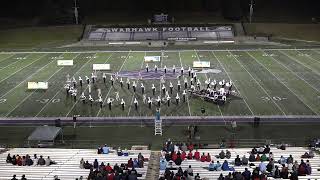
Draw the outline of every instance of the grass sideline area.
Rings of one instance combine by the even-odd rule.
[[[315,49],[311,50],[259,50],[219,51],[148,51],[110,52],[58,53],[0,53],[0,112],[0,117],[14,118],[19,117],[70,117],[74,115],[79,115],[83,117],[111,117],[154,116],[158,107],[154,104],[150,110],[147,104],[142,103],[143,99],[140,89],[140,83],[137,84],[137,90],[135,94],[132,89],[122,88],[117,81],[112,87],[109,82],[110,76],[107,77],[108,82],[103,84],[100,71],[98,82],[92,88],[92,97],[97,100],[97,89],[101,89],[104,107],[100,108],[97,102],[91,108],[89,104],[83,104],[79,99],[81,92],[85,92],[88,97],[88,87],[78,88],[78,98],[75,103],[72,98],[66,96],[64,86],[67,74],[75,76],[78,81],[78,76],[91,76],[93,63],[109,63],[111,67],[111,72],[143,70],[146,65],[142,58],[147,55],[163,56],[162,60],[156,63],[160,69],[166,65],[169,69],[174,65],[178,67],[183,66],[185,70],[192,66],[193,61],[210,61],[211,69],[218,70],[219,73],[199,73],[198,77],[205,87],[204,81],[208,78],[219,80],[233,80],[236,96],[229,99],[225,105],[219,106],[202,100],[196,97],[188,97],[187,102],[176,105],[174,99],[177,93],[177,79],[166,80],[165,84],[168,89],[170,81],[175,86],[171,97],[173,102],[169,108],[166,104],[161,104],[161,116],[168,116],[255,116],[266,116],[277,115],[281,116],[302,115],[320,115],[320,50]],[[146,97],[156,98],[160,93],[160,79],[142,80],[146,89]],[[41,90],[27,90],[28,81],[48,81],[49,89],[45,91]],[[107,98],[115,98],[115,92],[119,92],[120,99],[123,98],[126,103],[125,111],[121,109],[120,102],[115,102],[110,112],[106,103]],[[57,66],[57,59],[74,59],[74,66]],[[139,109],[135,110],[133,103],[135,97],[139,102]],[[155,84],[157,90],[155,96],[152,95],[151,84]],[[206,108],[206,114],[201,113],[201,107]],[[156,64],[148,64],[152,67]],[[183,77],[181,81],[183,85]]]
[[[0,29],[0,49],[6,50],[7,49],[24,49],[50,47],[55,47],[61,45],[67,44],[78,41],[78,39],[81,35],[83,26],[79,25],[80,26],[72,25],[67,26],[60,26],[38,27],[30,27],[10,29]]]
[[[262,34],[264,35],[271,34],[275,37],[296,39],[310,41],[320,41],[320,34],[319,36],[320,28],[320,24],[297,24],[275,23],[245,23],[244,26],[248,34],[248,35],[252,35],[257,34],[257,35]]]

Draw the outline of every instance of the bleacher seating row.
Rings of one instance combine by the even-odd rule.
[[[119,156],[115,153],[103,154],[97,154],[97,150],[93,149],[55,149],[33,148],[14,148],[4,153],[0,154],[0,179],[11,179],[13,174],[16,174],[19,179],[23,173],[25,174],[27,179],[38,180],[52,180],[56,174],[60,179],[65,180],[73,180],[82,176],[85,180],[89,173],[89,169],[81,169],[79,168],[81,158],[90,162],[88,163],[93,163],[94,159],[97,159],[99,163],[104,162],[105,164],[110,163],[112,166],[117,163],[119,165],[122,163],[127,163],[130,158],[137,158],[140,151],[145,158],[150,158],[150,150],[129,150],[129,156]],[[20,154],[18,155],[23,156],[29,154],[32,158],[35,153],[39,157],[41,154],[45,160],[48,156],[58,164],[47,166],[14,166],[11,164],[6,163],[6,158],[8,153],[15,155]],[[145,166],[142,168],[136,168],[138,173],[143,175],[137,179],[145,179],[148,165],[148,162],[145,162]]]
[[[225,149],[198,149],[201,155],[204,151],[205,154],[210,153],[212,159],[216,163],[218,160],[222,164],[226,160],[228,161],[229,165],[234,167],[235,171],[242,172],[244,171],[246,167],[252,172],[255,167],[245,166],[233,166],[234,161],[237,155],[239,155],[241,159],[244,154],[249,159],[249,152],[252,150],[249,148],[239,148],[235,149],[228,149],[232,153],[230,159],[220,159],[213,156],[220,154],[221,150],[227,151]],[[207,169],[210,163],[211,162],[204,162],[193,160],[187,160],[187,159],[182,162],[181,166],[172,166],[176,168],[180,167],[185,171],[191,164],[194,174],[199,173],[200,177],[212,180],[217,179],[221,173],[225,176],[232,171],[210,171]],[[282,150],[275,148],[271,148],[271,152],[272,152],[274,156],[274,160],[277,161],[280,159],[281,155],[286,158],[292,155],[293,159],[298,161],[300,165],[301,155],[308,151],[306,148],[300,147],[287,147],[286,150]],[[320,171],[317,170],[320,168],[320,156],[316,153],[314,158],[309,159],[312,169],[312,174],[307,176],[299,176],[299,179],[320,179]],[[160,170],[160,176],[163,176],[165,170]],[[257,166],[259,166],[260,162],[252,162]],[[274,163],[281,169],[280,163]],[[178,170],[174,170],[175,174]],[[268,164],[268,161],[263,163]],[[304,159],[305,162],[308,159]],[[273,179],[272,177],[267,179]]]

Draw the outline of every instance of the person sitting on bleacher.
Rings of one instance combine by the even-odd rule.
[[[166,162],[163,158],[160,162],[160,170],[165,170],[167,166],[167,160]]]
[[[109,152],[109,147],[107,147],[106,143],[102,149],[102,153],[104,154],[108,154]]]
[[[207,154],[206,158],[206,162],[211,162],[211,156],[208,152]]]
[[[220,162],[218,160],[215,166],[215,170],[217,171],[221,171],[222,166]]]
[[[205,162],[206,161],[206,157],[205,153],[203,153],[200,159],[201,162]]]
[[[18,166],[22,166],[22,160],[21,156],[17,155],[16,158],[17,160],[16,161]]]
[[[84,167],[84,163],[85,163],[83,158],[81,158],[79,167],[81,168],[79,169],[83,169]]]
[[[231,152],[227,150],[226,151],[226,158],[229,159],[231,158]]]
[[[199,153],[197,149],[196,148],[196,152],[195,152],[193,157],[194,157],[195,160],[200,160],[200,151]],[[190,152],[191,152],[191,151],[190,150]]]
[[[274,168],[274,161],[273,160],[269,160],[268,165],[267,163],[266,169],[268,172],[272,172],[272,171]]]
[[[15,177],[17,176],[14,174],[12,179],[10,180],[19,180]]]
[[[268,160],[273,159],[274,159],[274,156],[272,152],[270,152],[269,155]]]
[[[49,156],[48,156],[46,160],[45,161],[45,165],[48,166],[53,165],[51,164],[56,164],[56,162],[51,160]]]
[[[191,160],[189,159],[193,159],[193,156],[192,151],[189,151],[187,158],[187,159]]]
[[[261,146],[258,150],[258,153],[261,154],[264,152],[264,148],[262,147]]]
[[[248,165],[248,158],[244,155],[243,154],[242,160],[241,160],[243,165]]]
[[[266,165],[261,159],[260,165],[259,163],[259,168],[260,172],[265,173],[266,171]]]
[[[225,180],[225,179],[222,173],[221,172],[218,178],[218,180]]]
[[[313,158],[314,157],[314,153],[311,149],[309,152],[305,152],[301,157],[302,158]]]
[[[229,167],[228,162],[226,159],[222,165],[221,169],[224,171],[234,171],[234,168],[233,167]]]
[[[133,161],[131,157],[130,159],[129,159],[127,164],[128,168],[132,168],[133,166]]]
[[[24,174],[21,176],[21,180],[27,180],[27,179]]]
[[[104,171],[105,167],[104,163],[102,161],[101,163],[98,168],[99,168],[100,171]]]
[[[270,153],[270,149],[269,145],[266,145],[266,149],[265,147],[263,153],[266,154]]]
[[[235,166],[241,166],[242,162],[241,164],[241,160],[238,154],[235,159]]]
[[[33,161],[27,153],[26,158],[26,165],[29,166],[33,165],[35,163]]]
[[[45,161],[43,157],[41,155],[40,158],[38,160],[37,165],[45,165]]]
[[[225,153],[222,149],[218,156],[216,156],[217,158],[224,159],[225,157]]]
[[[127,149],[125,147],[125,150],[123,152],[123,156],[129,156],[129,153]]]
[[[261,161],[267,161],[268,159],[266,155],[267,154],[264,154],[260,157]]]
[[[214,171],[215,169],[215,165],[213,160],[212,160],[209,165],[208,168],[209,171]]]
[[[306,168],[306,173],[307,175],[311,175],[312,171],[310,163],[306,163],[307,167]],[[307,159],[307,161],[308,161],[308,160]]]
[[[8,153],[6,160],[7,163],[12,163],[12,156],[11,158],[10,153]]]
[[[288,178],[289,173],[288,168],[284,165],[282,165],[282,168],[280,173],[280,177],[284,179],[288,179],[289,177]]]
[[[107,165],[105,167],[105,171],[107,172],[111,172],[113,169],[109,163],[107,163]]]
[[[294,161],[294,160],[291,154],[290,154],[288,158],[287,159],[287,164],[291,164],[290,163],[292,164]]]
[[[257,167],[253,170],[252,174],[252,178],[253,180],[258,179],[260,178],[259,173],[260,175],[259,170],[259,168]]]
[[[133,163],[133,167],[135,168],[139,168],[138,159],[136,158],[134,158]]]
[[[120,147],[119,147],[117,151],[117,155],[120,156],[124,155],[123,154],[123,153]]]
[[[187,151],[188,150],[186,144],[187,143],[183,143],[181,147],[182,152],[183,151]]]
[[[255,162],[256,160],[255,155],[251,152],[250,156],[249,157],[249,161],[251,162]]]
[[[282,165],[285,164],[286,164],[287,161],[286,158],[281,155],[280,159],[279,159],[278,163]]]
[[[96,169],[98,168],[99,164],[97,159],[95,159],[93,163],[93,168]]]
[[[278,170],[278,166],[275,166],[275,168],[273,172],[273,177],[276,178],[280,178],[281,177],[281,173],[279,169]]]
[[[182,161],[184,161],[186,158],[186,152],[184,151],[182,151],[181,156]]]
[[[91,169],[92,166],[87,160],[84,164],[84,169]]]
[[[97,151],[98,154],[102,154],[103,150],[102,150],[101,146],[98,146]]]
[[[190,164],[189,166],[186,170],[189,176],[193,176],[193,170]]]
[[[174,161],[176,165],[180,166],[182,162],[181,155],[179,155],[181,154],[177,155],[177,157],[175,161]]]
[[[256,148],[254,147],[251,151],[252,154],[257,154],[258,152]]]
[[[249,168],[245,168],[245,170],[246,171],[242,172],[243,179],[246,180],[250,180],[251,178],[251,172],[247,169]]]
[[[173,151],[171,154],[171,160],[175,161],[177,159],[177,155],[176,152]]]

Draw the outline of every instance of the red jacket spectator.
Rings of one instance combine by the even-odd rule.
[[[194,159],[199,160],[200,158],[200,154],[197,149],[196,152],[194,154]]]
[[[200,160],[201,162],[205,162],[207,158],[204,153],[203,153]]]
[[[107,180],[114,180],[114,173],[111,173],[107,175]]]
[[[260,161],[261,159],[259,154],[257,154],[256,159],[256,161]]]
[[[17,164],[18,166],[22,166],[22,158],[19,156],[17,159]]]
[[[108,172],[110,172],[114,169],[110,166],[109,162],[106,167],[105,165],[105,170]]]
[[[176,152],[174,152],[171,154],[171,158],[174,162],[177,158],[177,156]]]
[[[211,162],[211,157],[209,153],[208,152],[206,159],[207,162]]]
[[[181,154],[181,158],[183,162],[184,161],[186,157],[186,154],[184,150]]]
[[[192,151],[194,148],[193,144],[192,143],[188,145],[188,150]]]
[[[130,168],[134,167],[133,166],[133,162],[131,157],[128,161],[127,167],[128,166]]]
[[[187,159],[188,158],[189,159],[193,159],[193,155],[191,151],[189,151]]]

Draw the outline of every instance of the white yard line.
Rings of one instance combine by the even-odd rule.
[[[19,103],[10,111],[5,115],[5,117],[9,117],[7,116],[11,114],[9,113],[11,113],[18,107],[26,100],[35,92],[37,91],[34,91],[27,96],[21,101],[19,102],[21,103]],[[47,79],[44,81],[47,81],[51,79],[54,75],[60,71],[63,67],[60,68],[60,69],[53,74]]]
[[[314,58],[310,56],[312,55],[308,56],[305,56],[308,58],[314,61],[316,61],[316,63],[320,63],[318,62],[320,61]],[[303,54],[301,51],[297,50],[296,49],[297,52]]]
[[[279,52],[283,54],[296,62],[305,67],[308,69],[309,69],[314,73],[320,76],[320,73],[316,71],[312,68],[307,65],[305,65],[295,58],[282,51],[279,50]]]
[[[270,58],[272,59],[285,68],[297,77],[302,80],[306,83],[312,88],[317,91],[320,92],[317,88],[312,85],[303,78],[300,76],[295,72],[290,69],[285,65],[281,62],[275,59],[276,58]],[[260,50],[264,53],[266,52],[264,51]]]
[[[15,55],[17,54],[13,54],[9,55],[9,56],[2,59],[0,61],[1,62],[11,58]]]
[[[224,70],[231,81],[231,78],[228,72],[224,67],[217,56],[215,55],[213,51],[211,51],[211,52],[217,60],[220,65]],[[250,107],[246,101],[246,99],[249,99],[244,95],[242,96],[244,96],[243,100],[247,106],[253,116],[255,115]],[[234,82],[234,84],[235,88],[240,95],[241,95],[240,92],[236,86]]]
[[[63,88],[60,88],[52,98],[46,103],[36,115],[35,117],[36,117],[46,108],[49,103],[50,105],[50,103],[57,95],[61,90]],[[87,64],[92,58],[91,59],[87,61],[83,66],[82,64],[82,67],[77,71],[75,71],[77,72],[73,74],[75,74],[81,69],[85,66],[85,64]],[[72,58],[72,60],[76,59],[80,54],[78,54]]]
[[[128,113],[128,117],[130,114],[131,108],[134,98],[135,93],[133,93],[132,97],[129,108]],[[142,69],[143,68],[144,60],[142,60],[142,63],[140,68]],[[137,85],[139,80],[139,78],[137,81]],[[146,56],[146,52],[145,50],[145,54]],[[160,60],[161,62],[163,61],[161,60]]]
[[[191,111],[190,105],[189,102],[189,98],[187,94],[186,98],[187,96],[187,103],[189,112],[189,116],[192,116]],[[181,59],[180,51],[178,51],[179,59],[181,66],[182,68],[183,66]],[[184,75],[183,73],[183,77],[184,79]],[[184,86],[184,85],[183,84],[183,86]]]
[[[224,118],[224,116],[221,110],[219,105],[217,105],[219,111],[226,125],[226,122]],[[195,52],[199,62],[201,61],[199,56],[196,50],[193,51]],[[207,81],[208,79],[207,73],[206,72],[205,74]],[[203,71],[203,68],[202,69]],[[230,80],[231,80],[231,79],[230,78]]]
[[[11,62],[11,63],[4,67],[1,67],[0,70],[2,70],[6,68],[19,62],[23,60],[27,60],[25,59],[20,59],[14,62]],[[24,57],[27,57],[31,55],[32,54],[29,54]],[[14,55],[15,55],[15,54],[14,53]],[[11,56],[10,55],[10,57],[11,57]]]
[[[98,54],[96,53],[89,59],[90,60],[86,62],[80,69],[75,72],[77,73],[74,73],[74,75],[78,73],[81,69],[85,67],[85,65],[94,59],[94,57]],[[76,105],[80,100],[79,98],[77,101],[76,99],[76,101],[73,105],[68,112],[65,117],[69,117],[68,116],[74,108]],[[105,62],[107,62],[112,55],[110,55]],[[83,92],[85,92],[87,90],[88,86],[87,86]],[[58,93],[52,98],[53,99]],[[61,90],[57,91],[60,92],[60,91]]]
[[[48,54],[44,54],[46,55],[41,56],[30,63],[23,67],[19,69],[5,78],[0,81],[0,83],[4,81],[14,75],[18,72],[31,65],[41,59]]]
[[[0,99],[1,99],[11,92],[12,91],[14,90],[22,84],[26,82],[28,80],[33,76],[39,72],[43,69],[47,67],[49,65],[55,61],[53,59],[50,63],[50,61],[45,65],[30,75],[25,79],[22,81],[17,85],[8,91],[0,97]]]
[[[293,91],[284,83],[276,76],[266,67],[262,64],[253,56],[247,52],[250,56],[254,59],[261,65],[266,69],[275,77],[276,77],[279,82],[280,82],[292,93],[302,102],[314,113],[317,115],[319,115],[316,111],[312,110],[314,109],[312,108],[305,102]],[[275,59],[275,58],[271,56],[271,57],[274,61],[278,61],[276,60]]]
[[[111,91],[112,88],[111,85],[103,101],[103,104],[105,104],[105,102],[107,99]],[[127,56],[121,66],[118,71],[120,72],[122,69],[125,63],[129,57],[130,53],[130,51],[127,55]],[[101,111],[102,108],[101,107],[97,113],[96,117],[98,117],[100,115]]]
[[[279,109],[283,114],[283,115],[287,116],[286,115],[285,113],[282,109],[273,99],[263,87],[253,76],[244,66],[230,51],[228,51],[229,53],[241,66],[251,77],[260,87],[271,100]]]

